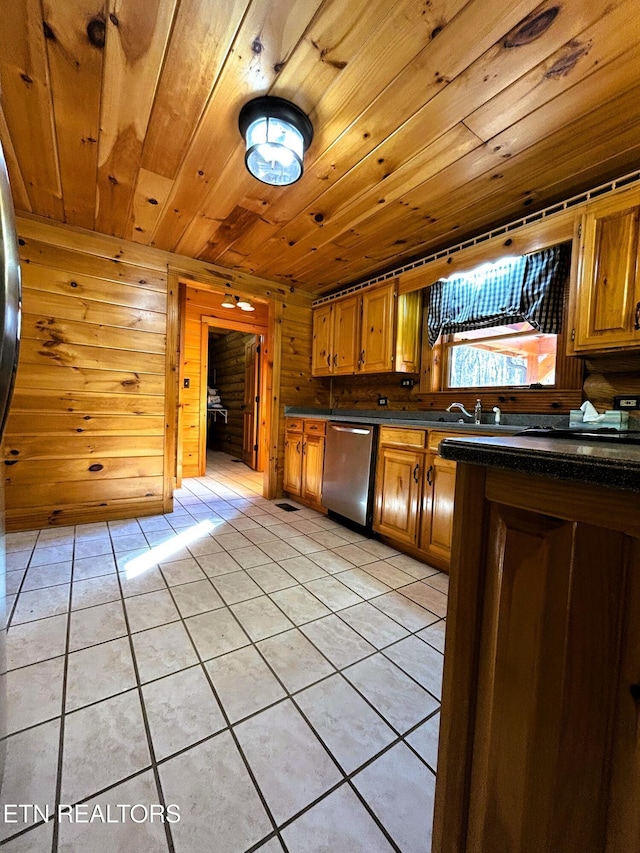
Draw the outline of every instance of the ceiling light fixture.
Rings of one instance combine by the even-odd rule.
[[[260,96],[243,105],[239,115],[239,128],[246,144],[245,163],[249,172],[260,181],[269,185],[283,186],[295,183],[303,174],[303,156],[313,138],[313,127],[307,115],[298,107],[290,102],[276,96]]]
[[[233,309],[237,306],[240,310],[251,312],[256,310],[250,299],[248,298],[230,294],[226,294],[221,303],[222,308]]]

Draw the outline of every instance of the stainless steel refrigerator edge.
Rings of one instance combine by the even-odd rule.
[[[323,481],[322,502],[325,507],[341,516],[370,529],[372,518],[372,480],[375,445],[374,439],[375,429],[374,425],[353,424],[338,422],[329,422],[327,427]]]
[[[0,144],[0,275],[2,279],[0,296],[0,440],[4,432],[14,385],[19,349],[21,314],[21,285],[18,248],[13,205],[4,153]],[[0,638],[0,781],[3,776],[6,747],[6,648],[5,644],[6,604],[5,510],[4,495],[4,478],[2,478],[0,489],[0,617],[2,621]]]

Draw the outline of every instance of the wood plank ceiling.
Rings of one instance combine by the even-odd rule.
[[[5,147],[17,210],[251,272],[319,294],[326,293],[505,222],[640,167],[640,14],[635,0],[383,0],[4,0],[0,39],[0,137]],[[237,121],[242,104],[261,93],[291,99],[309,114],[316,131],[302,180],[287,188],[268,188],[246,173]]]

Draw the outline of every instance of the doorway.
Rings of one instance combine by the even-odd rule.
[[[249,340],[258,335],[261,341],[255,370],[259,391],[259,410],[247,409],[247,414],[253,412],[255,438],[252,445],[244,446],[244,408],[237,429],[239,447],[235,455],[242,463],[245,453],[257,444],[256,468],[263,474],[264,496],[270,498],[276,497],[278,485],[278,446],[280,411],[278,390],[280,382],[282,340],[281,335],[282,304],[270,298],[253,297],[254,312],[230,311],[221,306],[224,295],[221,291],[203,282],[178,281],[180,329],[178,341],[178,398],[176,434],[176,485],[180,484],[182,477],[200,477],[205,475],[207,463],[207,423],[209,418],[224,419],[223,413],[209,415],[207,407],[207,387],[216,388],[208,382],[209,347],[209,328],[215,329],[221,335],[238,331]],[[245,354],[243,345],[231,369],[240,384],[241,397],[238,408],[247,404],[244,398]],[[220,395],[222,409],[227,405],[224,395]]]
[[[261,449],[260,428],[262,421],[262,402],[261,385],[262,367],[261,360],[263,335],[242,330],[231,330],[220,327],[217,320],[215,327],[207,323],[201,334],[207,335],[207,347],[202,347],[204,361],[201,368],[201,376],[206,378],[206,405],[205,444],[207,449],[226,453],[239,460],[255,471],[261,471],[264,454]]]

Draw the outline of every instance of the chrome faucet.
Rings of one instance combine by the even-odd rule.
[[[477,424],[481,424],[482,409],[481,400],[477,398],[474,410],[474,414],[469,413],[462,403],[456,402],[449,405],[445,411],[450,412],[455,408],[459,409],[464,415],[471,419]]]

